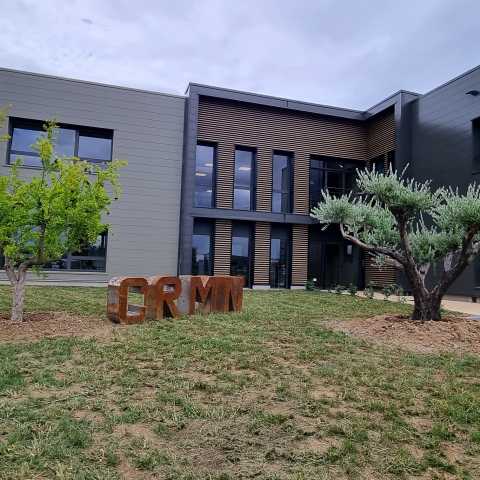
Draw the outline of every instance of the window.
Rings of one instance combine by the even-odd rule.
[[[108,234],[105,232],[99,236],[95,243],[82,249],[80,252],[68,253],[59,260],[48,264],[43,267],[47,270],[70,270],[93,271],[97,271],[102,272],[106,271],[106,255]]]
[[[245,210],[254,210],[254,150],[240,147],[235,149],[235,165],[234,188],[234,209]]]
[[[195,194],[194,203],[195,207],[214,208],[214,172],[216,152],[216,148],[213,144],[198,143],[196,149],[195,183]]]
[[[473,173],[480,173],[480,118],[474,120],[472,124],[473,128]]]
[[[322,191],[327,190],[332,196],[339,196],[352,190],[355,184],[356,174],[356,170],[358,166],[358,162],[328,157],[312,157],[310,163],[310,207],[313,208],[322,200]]]
[[[282,153],[274,153],[273,158],[272,187],[272,212],[291,213],[291,206],[292,176],[292,158],[290,154]]]
[[[245,280],[244,286],[251,287],[252,283],[252,231],[250,224],[244,223],[233,223],[232,228],[232,242],[231,265],[231,275],[236,276],[243,276]]]
[[[94,163],[103,163],[112,160],[112,144],[113,132],[108,130],[60,125],[55,147],[57,155],[70,157],[76,156],[82,159]],[[8,163],[13,163],[17,158],[21,158],[23,166],[34,167],[41,168],[41,161],[39,155],[32,147],[36,140],[44,131],[43,126],[45,122],[11,118],[10,136],[11,136],[9,147]]]
[[[273,288],[289,288],[290,278],[290,229],[285,226],[281,226],[273,225],[271,233],[270,262],[270,286]]]
[[[93,271],[97,271],[102,272],[106,271],[106,254],[108,233],[106,232],[99,236],[95,243],[86,247],[79,252],[65,254],[62,258],[54,262],[50,262],[42,268],[46,270],[70,270]],[[0,269],[4,268],[4,257],[0,252]]]
[[[388,172],[390,169],[395,170],[395,160],[394,156],[395,152],[391,151],[384,155],[377,156],[370,161],[370,168],[376,172],[382,174]]]
[[[211,222],[202,220],[195,220],[192,241],[192,275],[213,275],[213,246],[212,241],[213,225]]]

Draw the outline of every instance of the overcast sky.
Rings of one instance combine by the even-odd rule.
[[[221,0],[125,0],[40,0],[27,1],[12,0],[0,3],[0,66],[4,67],[141,88],[182,94],[190,81],[345,107],[365,109],[400,89],[425,92],[480,63],[479,33],[480,21],[480,0],[474,0]]]

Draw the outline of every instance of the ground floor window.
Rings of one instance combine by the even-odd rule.
[[[252,274],[253,270],[252,265],[253,250],[252,245],[252,228],[250,224],[246,223],[233,223],[232,228],[232,242],[231,265],[231,275],[236,276],[241,276],[245,278],[245,287],[251,287],[252,283]]]
[[[43,270],[67,270],[90,271],[106,272],[106,258],[108,233],[106,232],[99,236],[94,244],[88,246],[77,252],[67,253],[60,259],[54,262],[51,262],[43,266]],[[5,257],[0,253],[0,270],[5,267]]]
[[[196,219],[194,222],[194,227],[192,241],[192,275],[213,275],[213,225],[212,221]]]
[[[289,288],[290,284],[291,241],[290,227],[282,225],[273,225],[271,231],[270,256],[270,284],[271,288]]]

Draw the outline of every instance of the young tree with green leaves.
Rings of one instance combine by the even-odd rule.
[[[383,262],[392,264],[403,271],[410,285],[414,299],[413,320],[441,320],[441,301],[450,286],[474,260],[480,252],[480,186],[470,185],[464,195],[451,188],[431,189],[431,182],[422,183],[406,178],[405,174],[391,171],[385,174],[364,170],[358,173],[356,193],[334,197],[323,191],[323,200],[312,211],[311,215],[323,224],[338,224],[343,237]],[[432,265],[438,263],[443,267],[433,286],[426,286],[426,277]]]
[[[58,260],[68,251],[78,251],[83,247],[96,241],[97,237],[107,228],[101,217],[106,214],[113,199],[117,199],[120,193],[119,170],[125,163],[121,161],[110,162],[103,169],[74,157],[70,158],[60,157],[55,154],[55,145],[58,129],[53,121],[44,125],[45,133],[39,136],[33,147],[38,153],[43,167],[41,173],[28,180],[21,178],[18,171],[21,160],[13,166],[9,175],[0,177],[0,251],[4,254],[6,274],[12,286],[12,304],[11,317],[12,321],[23,321],[26,276],[29,269],[39,273],[45,264]]]

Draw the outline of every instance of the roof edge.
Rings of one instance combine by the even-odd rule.
[[[103,87],[135,92],[179,98],[186,99],[185,95],[175,94],[137,88],[103,83],[67,77],[58,76],[49,74],[26,71],[1,67],[0,68],[0,72],[5,72],[37,77],[47,78],[71,82],[83,84]]]

